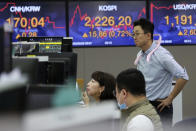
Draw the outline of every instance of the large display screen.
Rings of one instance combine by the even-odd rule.
[[[155,0],[150,2],[150,20],[154,23],[155,27],[155,34],[161,34],[162,36],[162,45],[179,45],[184,44],[182,45],[196,44],[196,1],[194,0],[179,0],[173,1],[167,0],[159,1]]]
[[[71,1],[73,2],[69,2],[69,31],[70,37],[73,37],[73,45],[74,47],[89,46],[126,46],[135,45],[134,42],[133,38],[131,38],[131,35],[133,27],[133,21],[134,21],[142,17],[145,18],[146,16],[146,11],[145,7],[146,7],[145,1],[84,1],[77,2]]]
[[[1,26],[5,23],[3,22],[8,22],[9,24],[13,24],[14,29],[13,34],[13,41],[18,41],[16,40],[20,37],[27,37],[46,36],[66,36],[66,28],[65,30],[66,22],[66,10],[65,12],[66,3],[62,1],[57,1],[53,2],[47,1],[40,2],[42,1],[20,2],[16,2],[18,1],[14,2],[0,2],[0,26]]]

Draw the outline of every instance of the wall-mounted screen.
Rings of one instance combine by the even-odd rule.
[[[53,2],[49,1],[45,1],[41,2],[41,1],[20,2],[15,1],[16,2],[0,2],[0,26],[1,26],[5,23],[3,22],[7,22],[10,24],[14,23],[13,24],[14,29],[13,33],[12,40],[16,42],[19,37],[26,37],[47,36],[60,36],[65,37],[66,35],[66,28],[65,30],[66,24],[66,9],[65,11],[66,6],[64,1],[57,1]]]
[[[132,32],[133,26],[133,21],[137,20],[137,19],[142,17],[145,18],[146,16],[146,5],[145,1],[76,1],[71,1],[73,2],[69,2],[69,33],[70,37],[73,37],[73,45],[74,47],[99,46],[126,46],[135,45],[134,42],[133,38],[130,36]]]
[[[154,23],[155,27],[155,34],[161,34],[162,36],[162,45],[185,45],[196,44],[196,1],[194,0],[179,0],[173,1],[167,0],[159,1],[155,0],[150,2],[150,20]]]

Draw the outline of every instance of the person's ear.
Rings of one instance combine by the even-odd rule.
[[[121,90],[123,96],[127,97],[125,96],[127,96],[127,91],[124,89]]]
[[[105,87],[106,86],[101,86],[99,92],[100,90],[100,94],[104,91]]]
[[[151,33],[146,33],[147,39],[151,39]]]

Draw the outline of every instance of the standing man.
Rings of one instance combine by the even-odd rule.
[[[163,124],[163,128],[167,130],[172,124],[173,109],[172,104],[173,99],[178,95],[180,91],[181,91],[188,80],[189,79],[185,69],[180,66],[175,60],[168,50],[159,45],[161,44],[159,43],[153,42],[153,38],[154,24],[149,21],[145,19],[138,19],[140,20],[134,22],[134,28],[132,36],[134,39],[135,43],[137,47],[141,48],[141,50],[137,55],[137,57],[135,63],[137,65],[137,69],[141,71],[143,73],[146,83],[146,95],[148,99],[151,103],[156,109],[161,118],[162,124]],[[175,86],[172,91],[172,82],[174,77],[177,78]]]

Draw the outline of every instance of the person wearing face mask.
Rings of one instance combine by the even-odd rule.
[[[115,98],[113,94],[114,89],[115,91],[116,82],[115,77],[112,75],[108,73],[100,71],[96,71],[92,73],[91,78],[92,78],[88,83],[86,88],[86,92],[83,93],[83,100],[85,105],[88,105],[90,101],[88,96],[92,97],[97,103],[107,100],[115,100]]]
[[[132,68],[131,68],[121,72],[117,77],[116,82],[117,80],[116,89],[116,97],[118,104],[118,105],[121,110],[121,127],[122,131],[162,131],[162,125],[159,116],[154,108],[147,99],[146,97],[145,84],[145,80],[143,75],[139,70]]]

